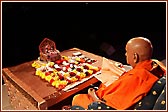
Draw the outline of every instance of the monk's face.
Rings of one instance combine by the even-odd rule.
[[[131,65],[133,68],[135,66],[134,57],[134,52],[130,43],[128,42],[125,48],[126,49],[126,53],[125,53],[127,64]]]

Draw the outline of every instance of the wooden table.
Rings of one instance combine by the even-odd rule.
[[[91,84],[98,82],[99,81],[95,78],[94,77],[83,83],[77,86],[76,86],[69,91],[65,92],[66,91],[59,91],[55,88],[49,85],[49,83],[34,75],[35,73],[35,69],[30,65],[32,64],[34,60],[32,61],[23,63],[19,65],[7,68],[3,68],[2,72],[3,76],[3,78],[7,87],[10,98],[11,105],[17,110],[46,110],[50,107],[58,103],[72,95],[87,87]],[[90,58],[96,59],[97,61],[98,62],[94,63],[94,66],[98,66],[100,67],[102,63],[102,57],[85,51],[77,48],[71,48],[73,49],[66,50],[62,52],[61,51],[61,55],[68,56],[72,56],[72,53],[80,51],[79,52]]]

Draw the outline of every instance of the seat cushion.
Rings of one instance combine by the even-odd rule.
[[[148,96],[146,96],[137,103],[136,104],[134,108],[136,110],[153,110],[153,108],[155,104],[156,101],[160,95],[165,86],[166,82],[166,79],[164,75],[163,77],[158,80],[153,86],[147,95]]]
[[[101,102],[98,101],[96,102],[91,103],[88,107],[88,110],[116,110],[111,107]]]
[[[84,108],[80,106],[74,105],[75,106],[71,106],[71,110],[86,110]]]
[[[165,110],[166,108],[166,86],[165,86],[162,92],[158,98],[154,106],[153,110]]]

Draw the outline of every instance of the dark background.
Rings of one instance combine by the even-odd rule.
[[[154,49],[153,58],[160,60],[166,59],[166,2],[99,2],[87,2],[68,2],[55,2],[51,3],[43,2],[44,3],[36,2],[3,2],[2,5],[2,67],[7,67],[16,65],[24,62],[33,60],[38,58],[39,54],[39,50],[38,47],[41,41],[46,37],[54,41],[55,41],[57,49],[61,51],[76,47],[98,55],[104,56],[106,57],[126,64],[125,57],[125,45],[128,40],[134,37],[138,36],[142,36],[150,39],[153,44]],[[115,48],[115,51],[111,56],[101,49],[102,42],[103,43],[109,44]]]

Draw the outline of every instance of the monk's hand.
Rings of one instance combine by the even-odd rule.
[[[88,95],[90,95],[92,97],[94,101],[98,101],[99,99],[96,94],[95,91],[95,89],[93,88],[89,88],[88,91]]]
[[[89,88],[88,90],[88,94],[91,96],[94,94],[95,90],[94,88]]]

